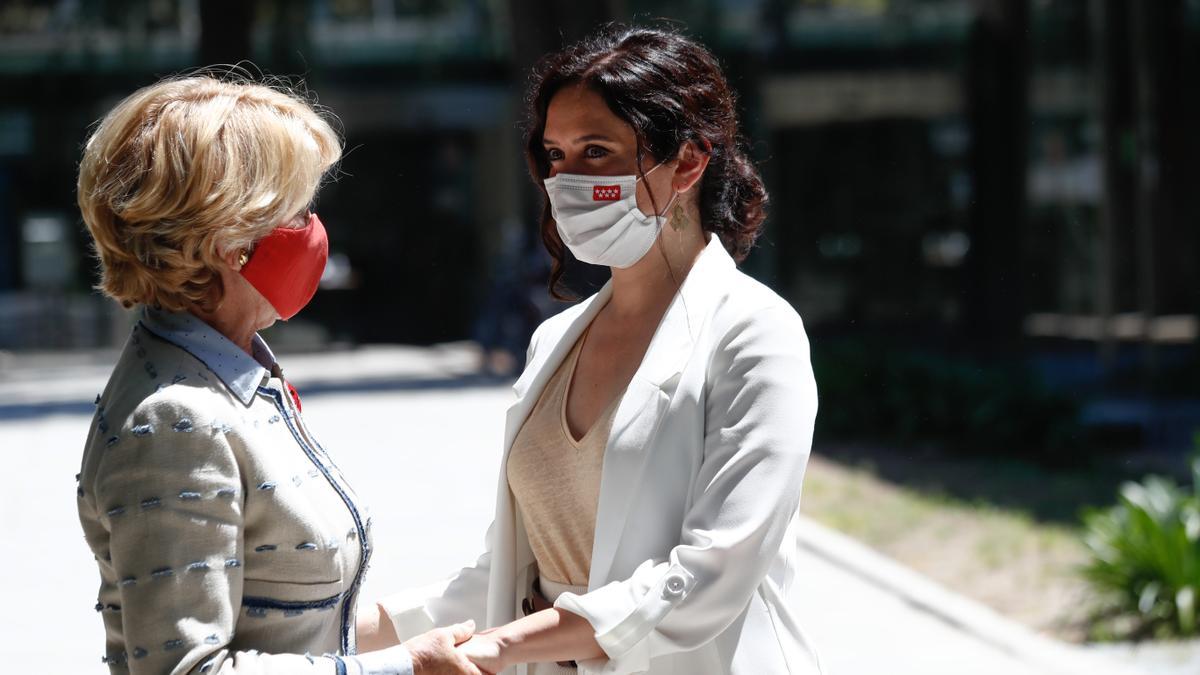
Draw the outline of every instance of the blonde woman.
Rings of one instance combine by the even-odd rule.
[[[257,331],[295,315],[313,297],[329,249],[323,224],[308,208],[324,175],[340,159],[341,142],[324,117],[290,91],[248,82],[196,76],[158,82],[127,97],[102,120],[87,143],[78,178],[78,203],[100,260],[102,291],[128,307],[140,306],[140,317],[97,405],[83,457],[78,490],[79,518],[102,577],[97,604],[106,632],[105,662],[113,673],[313,673],[335,674],[480,673],[453,649],[474,629],[468,624],[430,632],[401,645],[355,658],[357,638],[374,640],[370,626],[356,637],[356,604],[371,550],[370,525],[352,488],[302,420],[300,399]]]
[[[796,620],[798,503],[818,404],[802,320],[784,300],[737,269],[761,229],[767,196],[760,176],[744,152],[731,91],[714,57],[699,44],[671,31],[635,28],[607,30],[546,59],[534,77],[526,152],[532,174],[546,195],[541,234],[559,273],[567,250],[581,261],[611,267],[612,279],[600,292],[543,324],[532,338],[527,368],[515,385],[518,400],[509,411],[494,520],[483,556],[442,585],[385,599],[380,606],[400,638],[440,623],[471,618],[488,627],[460,647],[483,671],[513,673],[808,675],[820,672],[815,651]]]

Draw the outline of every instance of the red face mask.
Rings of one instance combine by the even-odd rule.
[[[301,228],[278,227],[257,244],[249,260],[241,269],[241,274],[276,310],[281,318],[286,321],[294,316],[311,300],[317,289],[328,259],[328,240],[324,226],[315,214],[309,214],[307,224]]]

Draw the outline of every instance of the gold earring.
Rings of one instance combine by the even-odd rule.
[[[244,267],[248,262],[249,259],[247,251],[243,251],[240,255],[238,261],[240,267]]]
[[[683,230],[687,224],[687,217],[682,205],[677,202],[673,208],[669,221],[670,226],[674,231],[679,232]]]

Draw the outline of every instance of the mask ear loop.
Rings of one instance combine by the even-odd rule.
[[[665,227],[660,227],[657,239],[658,248],[666,266],[675,288],[672,301],[676,295],[683,305],[684,317],[688,327],[689,336],[693,333],[690,318],[690,314],[686,302],[686,298],[682,293],[683,282],[677,278],[665,250],[665,246],[662,240]],[[658,208],[653,193],[647,184],[647,191],[655,212],[655,219],[665,217],[658,212]],[[673,194],[666,206],[663,213],[669,212],[680,196],[679,192],[672,190]],[[638,180],[642,179],[671,160],[663,160],[649,171],[641,173]],[[680,239],[679,246],[681,260],[683,255],[682,239]],[[642,155],[639,148],[639,160]]]
[[[670,160],[662,160],[648,171],[641,170],[641,162],[646,157],[640,136],[637,140],[637,154],[638,176],[635,182],[635,194],[636,192],[636,183],[641,181],[664,164]],[[677,292],[681,285],[675,277],[668,258],[667,258],[662,240],[662,233],[664,228],[660,228],[656,239],[656,243],[667,267],[668,272],[675,283]],[[646,189],[650,200],[655,220],[659,217],[657,202],[653,192],[647,183]]]

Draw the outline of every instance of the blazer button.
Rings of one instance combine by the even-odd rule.
[[[671,575],[666,580],[664,591],[664,595],[668,597],[675,598],[680,597],[683,593],[686,587],[686,582],[684,578],[678,575]]]

